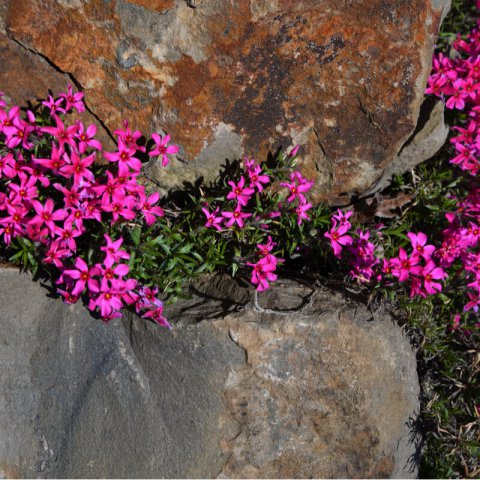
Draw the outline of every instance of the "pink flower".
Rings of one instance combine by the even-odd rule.
[[[312,182],[306,181],[300,173],[301,172],[293,172],[290,176],[290,182],[280,182],[280,185],[289,189],[290,193],[287,199],[288,202],[292,202],[298,198],[301,203],[306,203],[306,199],[303,194],[310,190],[314,183]]]
[[[404,282],[409,278],[410,274],[417,275],[421,274],[422,268],[417,265],[419,261],[419,256],[412,256],[410,259],[404,249],[400,246],[398,258],[390,259],[393,265],[392,274],[398,278],[400,282]]]
[[[451,96],[446,103],[446,107],[450,109],[454,109],[463,110],[465,107],[465,101],[466,95],[463,89],[464,85],[464,79],[458,79],[453,82],[451,87],[447,91],[446,93]]]
[[[271,236],[268,236],[266,244],[257,244],[257,247],[260,251],[261,256],[266,257],[272,250],[277,244],[276,242],[273,242]]]
[[[78,140],[78,145],[79,153],[83,155],[89,146],[97,150],[102,151],[102,143],[95,139],[94,138],[97,132],[97,127],[93,124],[89,125],[86,131],[84,125],[81,121],[77,121],[76,123],[78,127],[77,132],[75,136]]]
[[[225,224],[225,226],[229,228],[236,223],[237,224],[239,228],[243,228],[244,224],[243,219],[251,217],[253,215],[247,213],[241,212],[241,208],[238,204],[234,212],[221,212],[222,217],[229,218],[229,219]]]
[[[0,156],[0,177],[1,179],[3,175],[4,176],[8,178],[13,178],[16,174],[14,169],[15,161],[14,156],[10,153],[8,153],[3,157]]]
[[[251,196],[254,192],[254,189],[244,187],[245,181],[243,175],[237,185],[232,181],[228,182],[232,189],[227,196],[227,199],[237,200],[239,206],[246,206]]]
[[[86,284],[90,290],[94,292],[98,292],[99,290],[98,282],[91,277],[101,275],[101,270],[97,267],[93,267],[89,268],[85,261],[80,257],[75,258],[75,265],[76,269],[69,269],[64,271],[63,273],[73,279],[77,280],[73,289],[72,294],[76,296],[80,295],[84,291]]]
[[[126,220],[132,220],[136,217],[136,213],[133,209],[136,204],[135,198],[129,195],[125,195],[123,192],[115,191],[112,196],[112,202],[107,202],[102,200],[102,209],[106,212],[110,212],[112,215],[112,224],[118,221],[121,217]]]
[[[76,243],[75,239],[83,234],[83,231],[78,228],[74,227],[74,221],[67,219],[64,224],[63,228],[57,227],[55,230],[55,236],[60,238],[62,242],[62,246],[68,247],[72,252],[76,252]]]
[[[152,133],[152,138],[157,146],[153,150],[149,152],[149,156],[158,156],[162,158],[162,168],[169,164],[169,160],[168,155],[172,155],[178,153],[179,147],[175,145],[166,146],[170,140],[170,134],[163,137],[156,133]]]
[[[65,210],[59,209],[54,211],[54,203],[52,199],[47,199],[44,206],[39,201],[33,200],[31,205],[34,207],[36,214],[30,221],[31,224],[38,224],[42,225],[45,224],[48,229],[53,234],[56,228],[57,228],[54,222],[65,219],[68,214]]]
[[[265,258],[262,258],[255,264],[247,262],[247,265],[253,268],[251,279],[251,283],[254,285],[258,285],[256,289],[258,291],[262,291],[266,290],[269,286],[268,282],[274,281],[277,279],[277,275],[273,273],[276,269],[276,263],[274,263]]]
[[[431,295],[436,293],[442,290],[442,285],[437,282],[432,281],[435,280],[441,280],[446,279],[447,275],[442,268],[436,266],[432,260],[429,260],[426,265],[423,269],[421,273],[423,277],[424,287],[427,293]]]
[[[120,249],[124,239],[120,237],[118,240],[113,241],[109,235],[105,234],[104,237],[107,243],[106,245],[99,248],[106,253],[106,257],[104,263],[111,265],[118,262],[122,259],[126,260],[130,259],[130,255],[126,252]]]
[[[139,192],[138,196],[139,198],[138,206],[139,210],[143,213],[147,225],[150,226],[156,221],[156,217],[163,217],[164,213],[163,209],[159,206],[154,206],[154,204],[158,202],[160,198],[160,194],[157,192],[154,193],[147,198],[147,197],[143,192]]]
[[[9,199],[13,203],[19,203],[27,201],[30,201],[38,196],[37,187],[35,186],[36,182],[36,178],[32,177],[28,178],[24,173],[20,172],[18,175],[20,180],[20,185],[12,182],[7,185],[10,191]]]
[[[58,98],[56,101],[50,94],[47,101],[42,101],[42,105],[43,105],[48,108],[50,115],[53,116],[58,112],[62,113],[66,113],[64,108],[60,107],[63,102],[63,98]]]
[[[73,180],[74,186],[80,186],[84,180],[91,182],[94,180],[94,174],[87,168],[94,163],[95,159],[95,153],[93,153],[87,157],[81,158],[72,150],[70,157],[70,159],[65,152],[64,157],[68,163],[60,169],[60,173],[64,175],[69,178],[73,175]]]
[[[219,208],[218,207],[213,211],[215,212],[210,213],[207,208],[202,208],[203,213],[204,213],[207,218],[205,225],[206,228],[212,227],[219,231],[221,230],[221,226],[219,225],[223,222],[223,218],[221,216],[217,216],[218,212],[219,212]]]
[[[144,313],[143,316],[145,318],[149,318],[153,320],[160,325],[166,327],[170,329],[172,329],[172,327],[165,317],[164,318],[162,314],[163,312],[163,306],[161,306]]]
[[[256,188],[260,192],[264,190],[263,184],[268,184],[270,180],[269,176],[261,174],[262,170],[260,166],[256,165],[254,167],[248,170],[248,174],[250,179],[250,187]]]
[[[67,144],[76,149],[76,144],[74,136],[78,129],[78,125],[73,125],[67,128],[66,129],[63,123],[59,117],[55,117],[56,127],[42,127],[41,130],[42,132],[47,133],[55,137],[59,144],[60,148]]]
[[[14,117],[12,126],[4,126],[3,132],[6,136],[5,144],[11,149],[12,149],[21,144],[24,149],[29,150],[33,147],[33,143],[29,141],[29,136],[33,131],[35,129],[26,122],[22,120],[18,117]]]
[[[298,217],[297,220],[297,224],[301,226],[302,220],[306,220],[309,221],[310,219],[306,213],[308,210],[312,208],[312,204],[310,203],[302,203],[295,209],[295,213],[296,213]]]
[[[141,161],[135,157],[136,149],[126,145],[120,137],[118,140],[118,152],[104,152],[103,155],[105,158],[111,162],[118,162],[120,166],[126,165],[136,172],[140,171],[142,166]]]
[[[80,92],[73,93],[72,87],[69,83],[66,93],[60,93],[59,96],[65,100],[65,111],[67,112],[74,108],[79,112],[85,111],[85,106],[83,101],[84,93]]]
[[[137,130],[132,132],[128,125],[128,121],[124,119],[123,125],[124,123],[124,129],[118,129],[114,131],[115,135],[120,137],[122,140],[129,148],[133,148],[144,153],[147,149],[143,146],[138,146],[137,142],[142,136],[141,131]]]
[[[408,232],[406,236],[410,239],[413,250],[412,255],[418,255],[422,257],[428,261],[432,255],[435,251],[435,247],[432,245],[426,245],[427,237],[424,233],[420,232],[416,234],[412,232]]]
[[[71,255],[70,250],[66,249],[60,247],[60,240],[56,240],[51,242],[43,260],[43,262],[49,264],[54,264],[58,268],[62,268],[63,264],[62,259]]]
[[[57,148],[53,142],[52,147],[50,158],[46,159],[40,158],[32,158],[33,162],[37,163],[42,166],[55,172],[59,172],[60,168],[64,166],[66,162],[63,158],[64,151],[62,147]]]
[[[345,235],[348,231],[350,227],[345,224],[341,225],[337,225],[335,220],[333,220],[333,226],[329,231],[324,234],[325,237],[330,239],[330,243],[333,250],[335,256],[339,257],[342,251],[342,246],[351,245],[353,242],[353,238],[349,235]]]

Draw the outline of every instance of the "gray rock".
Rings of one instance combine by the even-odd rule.
[[[392,163],[386,167],[378,181],[369,189],[360,196],[364,196],[381,191],[389,185],[394,175],[402,174],[412,169],[418,165],[434,156],[446,142],[450,128],[445,124],[444,117],[444,103],[431,98],[427,98],[422,105],[418,123],[416,129]]]
[[[409,425],[417,415],[419,390],[415,367],[415,355],[399,328],[386,316],[369,310],[325,289],[289,283],[281,284],[259,296],[251,296],[251,289],[235,287],[235,283],[215,276],[197,284],[194,297],[182,306],[189,311],[189,321],[179,322],[172,333],[132,316],[105,325],[91,317],[81,305],[68,306],[47,296],[48,290],[13,270],[0,270],[2,329],[0,336],[0,476],[49,478],[56,477],[229,477],[416,477],[414,433]],[[169,309],[170,319],[184,315],[181,304]],[[202,306],[194,319],[195,304]]]

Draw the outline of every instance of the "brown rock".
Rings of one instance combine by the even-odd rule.
[[[0,57],[2,61],[0,72],[0,90],[5,92],[8,104],[26,106],[28,102],[34,103],[38,100],[47,98],[50,89],[54,95],[67,90],[67,85],[73,83],[68,75],[55,70],[45,59],[33,53],[6,36],[2,31],[0,22]],[[97,133],[99,139],[107,146],[112,145],[109,133],[88,110],[75,117],[80,119],[87,125],[94,123],[99,127]]]
[[[316,179],[315,197],[332,201],[337,197],[365,191],[379,178],[414,130],[431,62],[433,46],[441,18],[448,7],[449,0],[339,2],[335,0],[255,0],[236,2],[213,0],[190,2],[183,0],[114,0],[108,1],[2,0],[6,8],[1,22],[10,37],[45,56],[60,69],[73,75],[86,92],[89,104],[110,129],[117,128],[125,116],[146,133],[164,128],[182,148],[180,157],[187,162],[175,171],[175,180],[165,179],[166,186],[198,174],[211,178],[225,159],[247,154],[263,160],[268,152],[297,143],[302,144],[302,167],[305,174]],[[190,161],[198,162],[191,173],[187,167]]]

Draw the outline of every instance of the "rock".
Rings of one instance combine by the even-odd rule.
[[[369,189],[362,194],[363,196],[383,190],[390,184],[393,176],[409,171],[424,161],[434,156],[444,144],[448,138],[449,129],[444,120],[444,103],[428,97],[422,105],[417,126],[411,137],[405,144],[396,158],[383,172],[379,180]]]
[[[5,98],[10,105],[14,104],[24,107],[29,102],[35,103],[38,99],[46,99],[50,89],[54,95],[67,89],[67,85],[72,83],[72,79],[68,75],[56,70],[43,58],[12,40],[2,33],[2,24],[0,20],[0,57],[2,61],[2,68],[0,68],[0,89],[6,93]],[[99,127],[97,133],[99,139],[107,146],[113,143],[108,132],[91,112],[87,111],[77,116],[87,125],[94,123]],[[0,19],[2,15],[2,5],[0,5]]]
[[[182,148],[175,168],[166,176],[153,167],[152,177],[165,188],[177,187],[200,176],[212,181],[225,159],[233,160],[245,154],[265,160],[267,153],[299,143],[303,146],[301,167],[305,175],[316,179],[314,198],[334,202],[341,197],[365,192],[383,175],[415,128],[431,63],[433,48],[441,19],[449,8],[450,0],[395,2],[376,0],[365,2],[262,0],[231,2],[220,0],[191,1],[179,0],[2,0],[0,25],[12,40],[45,57],[56,68],[69,73],[84,90],[95,114],[112,130],[119,127],[124,117],[146,133],[164,128]]]
[[[414,432],[411,427],[419,410],[415,355],[399,328],[385,315],[367,309],[325,289],[285,283],[247,301],[247,288],[238,291],[220,281],[207,281],[197,287],[196,301],[214,308],[225,292],[224,307],[207,321],[201,314],[177,325],[172,332],[132,317],[105,325],[91,317],[81,305],[68,306],[46,295],[47,290],[14,270],[0,270],[2,325],[0,341],[0,476],[37,478],[68,477],[194,478],[311,477],[416,477]],[[242,309],[228,307],[229,297],[244,302]]]

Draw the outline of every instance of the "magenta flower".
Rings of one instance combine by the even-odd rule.
[[[118,129],[114,131],[114,134],[122,139],[125,144],[129,147],[142,152],[146,152],[146,148],[144,146],[140,146],[136,143],[142,136],[142,132],[137,130],[132,132],[128,125],[128,121],[124,119],[123,125],[124,123],[124,129]]]
[[[480,305],[480,296],[478,292],[475,293],[467,292],[470,300],[466,303],[464,307],[464,311],[467,311],[473,308],[474,312],[478,312],[478,309]]]
[[[12,238],[16,237],[15,232],[15,226],[10,224],[11,225],[6,225],[0,224],[0,234],[3,234],[3,240],[6,245],[10,245]]]
[[[96,266],[89,268],[85,261],[81,257],[77,257],[74,264],[77,269],[66,269],[63,273],[71,278],[76,281],[75,285],[72,291],[73,295],[77,296],[84,292],[85,286],[88,286],[89,290],[95,292],[99,291],[98,281],[92,278],[93,276],[97,276],[101,274],[101,270]]]
[[[179,146],[173,145],[167,146],[170,140],[170,134],[163,137],[156,133],[152,133],[152,138],[157,146],[153,150],[149,152],[149,156],[158,156],[162,158],[162,168],[169,164],[169,160],[168,155],[176,154],[179,150]]]
[[[136,172],[140,171],[142,166],[141,161],[135,157],[136,149],[126,145],[120,137],[118,140],[118,152],[104,152],[103,155],[105,158],[111,162],[118,162],[120,166],[126,165]]]
[[[20,185],[12,182],[7,185],[10,191],[9,198],[12,204],[19,203],[32,200],[38,196],[37,187],[35,186],[36,182],[36,178],[32,177],[28,178],[24,173],[20,172],[18,175],[20,179]]]
[[[111,316],[116,315],[121,308],[122,310],[123,304],[117,292],[113,288],[109,288],[98,293],[98,297],[95,299],[94,303],[100,310],[100,314],[103,320],[107,321],[115,317]]]
[[[333,250],[335,256],[339,257],[342,251],[342,247],[353,243],[353,238],[349,235],[345,235],[348,231],[350,227],[345,224],[341,225],[337,225],[333,219],[333,226],[329,231],[324,234],[325,237],[330,239],[330,243]]]
[[[213,211],[215,212],[210,213],[207,208],[202,208],[203,213],[206,215],[207,219],[205,226],[206,228],[212,227],[219,231],[221,230],[221,226],[219,225],[223,222],[223,218],[221,216],[217,216],[218,212],[219,212],[219,208],[218,207]]]
[[[8,148],[12,149],[21,144],[24,149],[29,150],[33,147],[33,143],[29,141],[29,135],[33,132],[34,128],[24,121],[18,117],[14,117],[12,126],[4,126],[3,132],[6,136],[5,142]]]
[[[20,111],[20,107],[16,106],[13,106],[8,112],[8,113],[2,109],[0,109],[0,132],[2,132],[5,127],[7,127],[12,126],[15,119],[19,117]]]
[[[289,189],[290,191],[287,201],[292,202],[298,198],[301,203],[306,203],[306,199],[304,193],[308,192],[311,188],[315,182],[310,182],[305,179],[299,172],[293,172],[290,176],[290,182],[280,182],[280,185]]]
[[[423,269],[421,273],[423,277],[425,291],[431,295],[436,293],[442,290],[442,285],[434,280],[444,280],[447,276],[447,275],[442,268],[436,266],[432,260],[429,260]]]
[[[55,137],[59,144],[60,148],[67,144],[76,149],[76,142],[74,136],[78,129],[78,125],[73,125],[67,128],[65,126],[59,117],[55,117],[56,127],[42,127],[41,130],[42,132],[47,133]]]
[[[8,153],[3,157],[0,156],[0,179],[4,176],[8,178],[12,178],[16,175],[14,167],[15,165],[15,160],[12,154]]]
[[[160,325],[166,327],[170,329],[172,329],[172,327],[165,317],[164,318],[162,314],[163,312],[163,307],[161,306],[144,313],[143,316],[145,318],[149,318],[153,320]]]
[[[60,168],[64,166],[66,162],[63,158],[64,152],[63,147],[56,148],[56,144],[52,143],[52,148],[50,158],[46,159],[40,158],[32,158],[33,162],[43,166],[44,167],[52,170],[57,173],[60,169]]]
[[[60,240],[56,240],[51,242],[43,260],[44,263],[50,264],[54,264],[58,268],[62,268],[63,264],[62,259],[70,256],[71,254],[70,250],[66,249],[60,247]]]
[[[239,228],[243,228],[244,224],[243,220],[252,216],[252,214],[241,212],[241,208],[238,204],[234,212],[221,212],[222,216],[229,219],[225,224],[228,229],[236,223]]]
[[[445,93],[448,83],[448,79],[444,76],[431,76],[428,80],[428,85],[425,91],[426,94],[433,94],[439,97]]]
[[[159,293],[159,289],[156,287],[152,288],[148,287],[141,287],[138,291],[138,299],[136,307],[136,312],[139,313],[141,309],[146,309],[154,307],[162,307],[163,303],[155,296]]]
[[[163,209],[159,206],[153,206],[158,202],[160,198],[160,194],[157,192],[155,192],[148,197],[143,192],[139,192],[138,195],[139,199],[138,206],[139,210],[143,213],[147,225],[150,226],[156,221],[156,217],[163,217],[164,213]]]
[[[302,220],[306,220],[309,221],[310,219],[306,213],[308,210],[312,208],[312,204],[310,203],[302,203],[295,209],[295,213],[296,213],[298,217],[297,220],[297,224],[301,226]]]
[[[265,257],[270,254],[270,253],[277,244],[276,242],[273,242],[271,236],[268,236],[266,244],[257,244],[257,247],[260,251],[261,257]]]
[[[80,92],[73,93],[72,85],[71,87],[70,83],[67,88],[67,93],[60,93],[59,96],[65,100],[65,111],[67,112],[74,108],[79,112],[85,111],[85,106],[83,101],[84,93]]]
[[[68,218],[65,222],[63,227],[56,227],[55,231],[54,233],[56,237],[60,237],[62,242],[62,246],[68,247],[72,252],[76,252],[76,243],[75,239],[83,234],[84,232],[75,226],[73,220],[68,220]]]
[[[435,247],[432,245],[426,245],[427,237],[424,233],[420,232],[416,234],[412,232],[408,232],[406,236],[410,239],[413,251],[411,255],[418,255],[422,257],[427,261],[429,260],[435,251]]]
[[[393,263],[392,275],[398,277],[399,281],[402,282],[406,281],[410,276],[410,274],[415,275],[419,275],[422,271],[422,267],[418,266],[419,258],[418,256],[413,256],[409,258],[405,250],[400,246],[398,258],[391,259],[392,265]]]
[[[236,200],[239,206],[246,206],[251,196],[254,192],[254,189],[246,187],[244,187],[245,183],[244,177],[242,176],[237,185],[232,181],[228,182],[232,189],[227,195],[227,199]]]
[[[120,248],[123,243],[123,238],[120,237],[118,240],[113,241],[109,235],[105,234],[104,237],[107,243],[106,246],[100,247],[100,250],[106,253],[106,256],[104,262],[105,265],[112,265],[118,262],[122,259],[126,260],[130,259],[130,255],[126,252]]]
[[[465,107],[465,99],[467,95],[464,90],[464,79],[458,79],[453,82],[451,86],[446,93],[452,96],[446,101],[446,107],[450,109],[454,109],[463,110]]]
[[[62,113],[67,113],[64,111],[66,110],[61,107],[62,102],[63,104],[63,99],[59,97],[56,101],[50,94],[47,101],[43,101],[42,104],[43,105],[48,108],[49,111],[51,116],[54,116],[57,112]]]
[[[74,186],[80,186],[85,180],[91,182],[94,180],[94,175],[88,168],[95,160],[95,152],[85,158],[81,158],[72,150],[70,157],[70,159],[65,152],[64,157],[68,163],[60,169],[60,173],[69,178],[73,175],[73,180]]]
[[[267,175],[262,175],[262,170],[260,166],[254,165],[252,168],[248,169],[248,173],[250,180],[250,187],[256,188],[260,192],[264,190],[263,184],[268,184],[270,181],[270,177]]]
[[[80,154],[82,154],[90,147],[100,151],[102,150],[102,145],[99,141],[94,138],[97,132],[97,128],[95,124],[89,125],[86,130],[84,124],[80,121],[76,121],[78,128],[75,136],[78,140],[78,149]]]
[[[251,279],[251,283],[254,285],[258,285],[256,289],[258,291],[263,291],[269,288],[269,282],[277,280],[277,275],[273,273],[276,269],[276,264],[263,258],[254,264],[247,262],[247,265],[253,268]]]
[[[121,217],[126,220],[132,220],[136,217],[136,213],[133,209],[136,204],[135,198],[129,195],[125,195],[123,192],[115,191],[112,196],[112,202],[102,202],[102,207],[103,211],[112,213],[112,224],[118,221]]]
[[[59,209],[54,211],[54,203],[52,199],[47,199],[44,206],[39,201],[33,200],[31,205],[34,207],[36,214],[30,221],[31,224],[36,224],[45,225],[52,234],[56,228],[55,221],[64,220],[68,214],[65,210]]]

